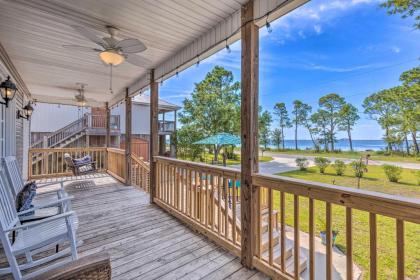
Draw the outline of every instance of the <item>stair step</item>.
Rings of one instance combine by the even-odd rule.
[[[290,258],[286,260],[285,267],[286,265],[286,271],[292,275],[294,275],[294,257],[290,257]],[[301,254],[299,257],[299,274],[301,274],[307,267],[307,258]]]
[[[269,249],[269,235],[268,231],[266,232],[262,234],[261,245],[261,251],[263,252]],[[276,246],[280,241],[280,234],[278,231],[274,230],[273,229],[272,239],[273,238],[272,243],[273,241],[272,246]]]
[[[293,241],[290,240],[286,238],[285,241],[285,259],[288,260],[293,254],[293,245],[294,247]],[[280,264],[281,260],[281,244],[279,243],[274,246],[273,249],[273,262]],[[268,261],[269,256],[268,245],[266,251],[263,251],[262,257]]]

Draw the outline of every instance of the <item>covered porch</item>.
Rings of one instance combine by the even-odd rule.
[[[371,279],[377,279],[378,262],[378,217],[390,219],[395,227],[395,259],[398,280],[405,278],[405,223],[420,224],[420,204],[418,200],[330,185],[261,174],[258,169],[259,29],[308,1],[255,0],[251,1],[226,0],[213,3],[190,1],[157,3],[150,1],[117,5],[111,1],[23,1],[9,1],[4,13],[8,22],[0,31],[5,48],[1,48],[2,59],[27,100],[60,104],[76,104],[72,98],[74,83],[87,81],[85,106],[104,106],[106,113],[105,127],[106,148],[43,148],[15,150],[14,156],[22,157],[21,164],[27,178],[42,181],[72,175],[64,161],[64,153],[75,157],[89,155],[96,162],[97,174],[91,177],[69,178],[65,189],[75,196],[73,204],[80,221],[78,236],[83,243],[78,249],[82,256],[104,250],[110,252],[113,279],[226,279],[345,279],[357,279],[361,273],[353,259],[353,228],[358,221],[353,221],[352,211],[362,211],[370,222],[367,235],[370,266],[368,273]],[[162,129],[158,111],[159,84],[241,38],[241,170],[190,162],[159,156],[159,136]],[[121,26],[121,37],[141,37],[149,48],[142,56],[143,68],[123,63],[108,90],[109,77],[100,60],[87,55],[61,50],[62,45],[71,43],[86,44],[86,37],[97,38],[90,33],[83,37],[73,31],[75,23],[104,34],[111,23]],[[132,97],[150,90],[150,161],[146,162],[131,152],[132,123],[139,121],[132,118]],[[111,108],[125,101],[126,150],[111,148]],[[333,225],[337,222],[346,224],[345,250],[338,252],[333,239]],[[326,206],[322,215],[326,225],[321,229],[316,227],[316,202]],[[325,231],[325,244],[320,245],[317,235],[319,230]],[[340,209],[344,215],[337,221],[332,209]]]

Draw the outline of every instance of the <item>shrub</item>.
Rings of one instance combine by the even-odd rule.
[[[397,181],[401,178],[402,168],[398,166],[385,164],[385,165],[382,166],[389,181],[392,182],[399,182]]]
[[[354,173],[355,177],[360,178],[362,178],[366,169],[366,164],[362,161],[361,161],[357,160],[359,161],[354,161],[350,164],[354,171]]]
[[[319,168],[321,174],[324,174],[325,170],[329,165],[330,164],[330,160],[328,158],[320,157],[315,157],[314,161],[316,166]]]
[[[343,162],[345,161],[339,160],[335,160],[334,165],[333,163],[333,167],[335,170],[337,175],[340,176],[344,174],[346,167],[345,163]]]
[[[296,158],[295,163],[296,161],[296,165],[300,168],[299,169],[302,171],[306,170],[309,165],[309,162],[307,158]]]
[[[416,173],[417,181],[417,183],[420,187],[420,171],[419,169]]]

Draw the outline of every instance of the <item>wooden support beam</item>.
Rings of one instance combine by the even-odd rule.
[[[154,203],[154,199],[156,195],[157,176],[156,169],[156,162],[153,156],[157,156],[159,151],[158,140],[158,82],[155,81],[154,70],[151,70],[150,77],[150,142],[149,144],[150,154],[149,158],[150,162],[150,203]]]
[[[106,147],[109,148],[110,146],[110,112],[109,103],[107,102],[105,103],[106,119],[106,137],[105,141],[106,143]]]
[[[126,88],[125,105],[125,158],[126,162],[125,177],[125,184],[127,185],[131,185],[131,158],[132,136],[132,100],[130,96],[129,95],[128,88]]]
[[[256,230],[255,226],[258,219],[258,212],[255,198],[258,188],[253,188],[252,183],[252,174],[258,171],[258,90],[259,44],[259,29],[253,20],[253,1],[250,1],[242,7],[241,16],[241,41],[242,45],[241,66],[241,172],[241,224],[242,228],[241,243],[241,261],[244,266],[251,268],[254,254],[256,246],[255,242],[256,238],[255,234]]]

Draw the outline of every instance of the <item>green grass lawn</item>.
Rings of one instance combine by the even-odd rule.
[[[395,220],[384,216],[378,216],[377,220],[378,230],[378,279],[396,279],[396,233]],[[405,169],[403,172],[401,183],[391,183],[387,181],[381,167],[377,166],[370,166],[367,174],[361,181],[361,189],[384,192],[394,194],[404,195],[412,197],[420,197],[420,186],[416,185],[416,179],[412,170]],[[363,271],[363,279],[369,279],[369,217],[368,213],[361,211],[353,210],[353,242],[354,260]],[[411,279],[418,279],[420,268],[420,225],[405,222],[405,249],[406,275]],[[334,182],[338,185],[353,187],[356,185],[356,180],[352,175],[350,168],[348,166],[344,176],[335,176],[332,167],[327,168],[325,175],[320,175],[316,167],[312,167],[305,171],[295,171],[278,174],[279,175],[319,182],[330,183]],[[345,242],[346,229],[345,228],[345,208],[338,205],[333,205],[333,229],[340,231],[335,245],[344,252],[346,251]],[[315,206],[316,225],[317,233],[325,228],[325,203],[320,201],[316,201]],[[308,232],[309,215],[308,208],[308,199],[300,198],[300,226],[302,230]],[[286,195],[286,223],[293,226],[293,195]],[[279,193],[274,193],[274,208],[279,209]]]
[[[370,154],[372,160],[384,161],[397,162],[401,162],[420,163],[420,156],[409,156],[405,155],[405,156],[397,154],[390,155],[386,155],[376,152],[352,152],[348,151],[334,152],[327,152],[321,151],[317,152],[312,150],[293,150],[289,149],[287,150],[270,150],[270,152],[274,153],[295,155],[312,156],[334,157],[339,158],[359,159],[362,155]]]
[[[193,161],[197,162],[201,162],[211,164],[213,159],[214,159],[214,156],[215,155],[206,153],[204,156],[204,161],[200,161],[199,157],[195,160]],[[240,164],[241,155],[236,155],[236,159],[227,159],[227,165],[235,165]],[[259,156],[259,162],[267,162],[273,160],[273,158],[269,156]],[[224,162],[223,161],[222,155],[219,155],[218,158],[220,165]],[[192,159],[188,157],[185,158],[179,157],[179,159],[192,161]]]

